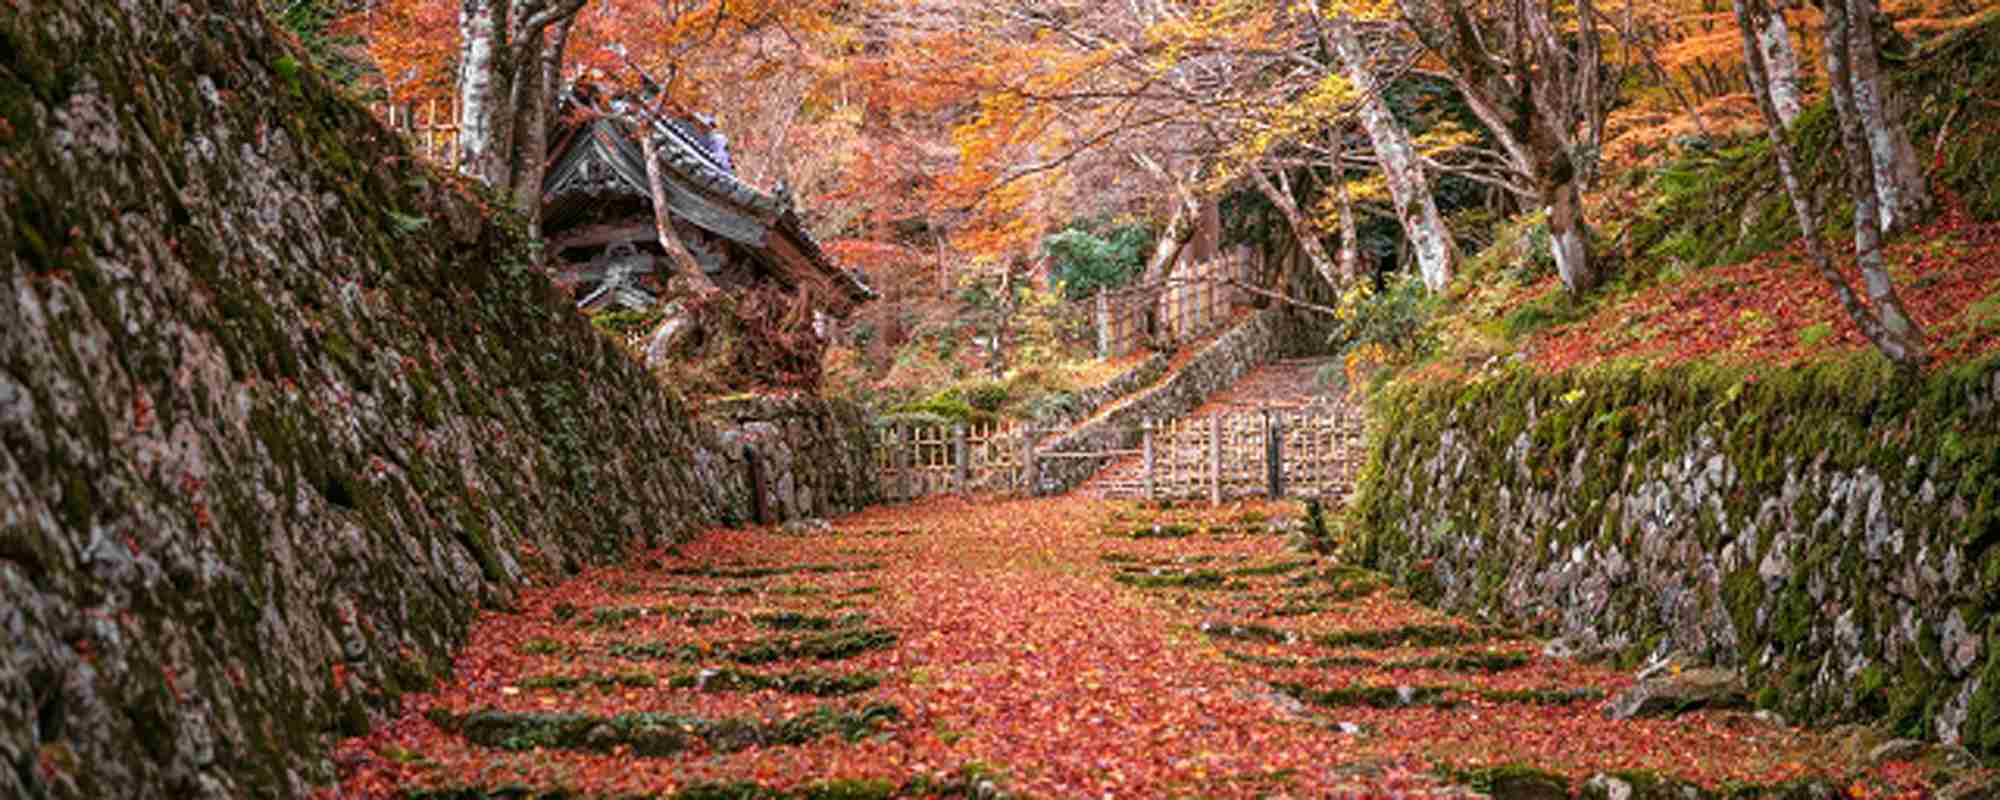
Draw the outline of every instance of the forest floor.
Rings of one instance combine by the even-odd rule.
[[[1641,771],[1721,791],[1816,778],[1850,796],[1924,796],[1927,767],[1893,762],[1861,770],[1851,744],[1738,711],[1697,711],[1669,719],[1606,720],[1604,700],[1633,685],[1632,675],[1610,665],[1544,655],[1544,644],[1522,633],[1445,615],[1410,602],[1382,577],[1297,548],[1294,502],[1161,509],[1072,497],[975,504],[954,498],[872,510],[821,525],[718,531],[524,593],[515,607],[483,616],[445,684],[406,698],[403,716],[338,746],[339,797],[881,797],[885,796],[1178,797],[1452,796],[1479,790],[1506,797],[1557,780],[1568,794],[1598,773]]]

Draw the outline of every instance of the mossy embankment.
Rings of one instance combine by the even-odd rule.
[[[1485,610],[1632,660],[1663,654],[1742,669],[1759,704],[1805,720],[1867,720],[1901,735],[1957,743],[1987,757],[2000,754],[2000,607],[2000,325],[1994,223],[2000,219],[2000,128],[1983,109],[2000,85],[2000,13],[1989,12],[1919,46],[1890,54],[1891,76],[1946,210],[1888,247],[1891,275],[1930,334],[1935,363],[1924,376],[1897,373],[1866,345],[1799,252],[1797,225],[1762,131],[1680,144],[1671,160],[1608,178],[1628,211],[1601,230],[1620,271],[1612,285],[1578,300],[1551,286],[1474,285],[1437,327],[1459,332],[1454,351],[1390,383],[1373,398],[1373,450],[1351,515],[1369,560],[1425,599],[1459,610]],[[1824,99],[1790,133],[1833,243],[1845,242],[1852,217],[1837,157],[1836,119]]]
[[[1671,651],[1685,660],[1709,660],[1745,670],[1760,704],[1811,720],[1860,719],[1882,722],[1900,735],[1956,741],[1981,754],[2000,752],[2000,573],[2000,357],[1919,378],[1899,375],[1871,357],[1792,371],[1692,366],[1661,370],[1613,367],[1551,375],[1518,368],[1474,382],[1398,384],[1376,400],[1381,423],[1354,511],[1369,562],[1390,572],[1423,599],[1457,609],[1486,609],[1630,658]]]
[[[363,731],[407,693],[443,675],[478,606],[508,605],[520,580],[613,557],[634,541],[679,535],[721,513],[689,467],[700,437],[669,392],[560,303],[534,269],[520,227],[455,179],[430,169],[274,35],[249,0],[112,3],[18,4],[0,17],[0,406],[0,771],[0,797],[299,796],[335,777],[325,753],[335,736]]]

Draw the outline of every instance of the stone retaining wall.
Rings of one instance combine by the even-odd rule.
[[[881,499],[874,464],[874,439],[871,425],[857,406],[846,402],[799,397],[740,399],[711,404],[701,414],[702,445],[694,455],[695,475],[723,524],[770,523],[813,517],[827,517],[858,510]],[[752,492],[752,475],[761,487],[761,498]]]
[[[633,545],[668,541],[741,512],[725,452],[744,441],[767,443],[779,514],[841,509],[867,501],[865,458],[846,442],[853,415],[806,404],[737,416],[707,432],[631,357],[580,319],[533,268],[518,223],[488,215],[505,201],[472,197],[459,178],[431,172],[391,133],[304,64],[251,0],[80,0],[14,6],[0,18],[0,366],[0,798],[300,797],[335,778],[330,745],[383,719],[404,695],[442,679],[479,608],[508,608],[522,583],[626,556]]]
[[[1512,372],[1471,383],[1395,388],[1376,402],[1377,438],[1353,516],[1366,535],[1363,557],[1399,576],[1419,596],[1449,608],[1535,624],[1584,650],[1617,651],[1632,659],[1665,654],[1742,669],[1759,703],[1805,720],[1856,719],[1884,723],[1897,734],[1958,743],[1989,757],[2000,749],[2000,514],[2000,360],[1915,382],[1892,375],[1871,363],[1778,374],[1687,368],[1548,377]]]

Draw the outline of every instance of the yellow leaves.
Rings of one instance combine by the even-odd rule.
[[[1432,127],[1413,139],[1413,143],[1420,151],[1433,156],[1460,148],[1476,145],[1480,140],[1480,134],[1463,127],[1454,120],[1447,118],[1437,121]]]

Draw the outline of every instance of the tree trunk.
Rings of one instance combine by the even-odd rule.
[[[1588,226],[1584,218],[1581,194],[1577,181],[1572,179],[1553,186],[1550,192],[1548,211],[1548,222],[1551,233],[1551,249],[1559,275],[1566,289],[1574,296],[1579,296],[1595,288],[1600,282],[1599,266],[1593,258],[1589,246]]]
[[[546,157],[546,108],[553,95],[549,72],[560,73],[561,47],[545,48],[544,35],[550,25],[571,23],[586,0],[508,0],[461,0],[459,24],[462,39],[457,90],[460,105],[458,139],[459,170],[498,192],[519,198],[526,171],[539,172]],[[523,152],[530,151],[535,165],[524,171]],[[529,130],[540,144],[530,148],[523,140]],[[552,66],[545,61],[550,54],[556,59]]]
[[[1157,179],[1171,187],[1176,201],[1167,225],[1156,242],[1154,252],[1147,262],[1141,277],[1141,283],[1153,283],[1167,278],[1173,265],[1193,236],[1202,212],[1201,205],[1188,185],[1196,176],[1191,174],[1186,180],[1177,179],[1151,158],[1141,155],[1134,155],[1135,160]]]
[[[1770,94],[1777,116],[1785,129],[1790,129],[1802,110],[1802,93],[1797,56],[1792,44],[1790,31],[1781,8],[1772,8],[1766,0],[1751,0],[1750,10],[1756,29],[1758,48],[1764,59],[1770,83]]]
[[[1880,290],[1881,297],[1873,309],[1863,305],[1835,264],[1820,234],[1819,210],[1797,175],[1794,155],[1772,98],[1769,77],[1757,39],[1747,0],[1734,0],[1750,87],[1765,121],[1783,182],[1790,198],[1811,259],[1847,314],[1870,342],[1901,368],[1919,370],[1925,361],[1921,332],[1912,325],[1896,325],[1876,313],[1885,309],[1905,323],[1909,322],[1884,271],[1868,277],[1871,296]],[[1841,125],[1850,182],[1872,180],[1872,160],[1866,153],[1866,136],[1853,128],[1845,117]],[[1878,214],[1872,207],[1864,211],[1860,206],[1872,204],[1872,191],[1857,193],[1857,220],[1868,220]],[[1845,70],[1830,70],[1830,81],[1836,89],[1846,80]],[[1875,227],[1864,223],[1856,225],[1858,235]],[[1861,145],[1860,151],[1846,142],[1852,138]],[[1830,2],[1829,10],[1840,6],[1840,2]],[[1830,53],[1829,66],[1837,63]]]
[[[1280,171],[1280,178],[1285,184],[1282,188],[1271,181],[1261,169],[1253,167],[1249,172],[1258,189],[1279,211],[1284,218],[1295,240],[1303,250],[1314,269],[1336,293],[1345,285],[1328,255],[1316,231],[1311,230],[1290,191],[1289,181]]]
[[[697,294],[707,294],[717,291],[717,287],[677,235],[667,201],[664,173],[658,154],[655,135],[650,122],[642,122],[639,134],[646,164],[658,239],[669,259],[679,273],[687,276]]]
[[[1909,199],[1883,178],[1886,162],[1893,162],[1898,157],[1879,153],[1862,96],[1869,79],[1856,72],[1865,51],[1873,64],[1874,39],[1866,27],[1867,0],[1832,1],[1827,4],[1829,82],[1839,119],[1848,183],[1855,200],[1854,231],[1856,254],[1872,309],[1892,346],[1905,353],[1896,360],[1922,364],[1922,332],[1905,311],[1889,276],[1882,251],[1882,235],[1901,214],[1889,208],[1896,199]],[[1901,146],[1909,147],[1905,136]]]
[[[560,88],[560,71],[569,32],[575,20],[573,16],[556,24],[546,44],[537,37],[531,42],[523,42],[517,63],[522,67],[517,87],[525,87],[515,93],[523,101],[518,107],[514,139],[512,194],[515,207],[527,218],[530,238],[539,240],[542,188],[547,167],[548,139],[557,93]]]
[[[461,0],[459,23],[461,39],[460,66],[457,95],[459,99],[458,143],[460,171],[492,187],[501,187],[508,176],[506,161],[509,151],[505,137],[512,132],[512,118],[505,107],[512,98],[510,49],[506,37],[510,14],[508,0]]]
[[[1443,223],[1421,163],[1410,140],[1382,98],[1367,57],[1354,30],[1351,19],[1343,14],[1332,23],[1332,35],[1349,81],[1361,95],[1359,112],[1387,179],[1396,211],[1415,255],[1424,283],[1433,293],[1447,290],[1453,277],[1455,254],[1452,239]]]
[[[1933,203],[1915,150],[1890,95],[1890,87],[1882,80],[1875,24],[1878,14],[1874,0],[1846,0],[1840,15],[1845,18],[1842,54],[1846,56],[1847,79],[1844,83],[1851,93],[1851,101],[1869,144],[1880,230],[1884,234],[1904,229],[1928,214]],[[1828,9],[1828,63],[1834,58],[1835,10]]]
[[[1335,130],[1331,138],[1331,160],[1334,166],[1332,181],[1335,187],[1341,231],[1341,240],[1339,256],[1339,269],[1344,285],[1351,285],[1359,274],[1359,251],[1358,228],[1345,177],[1345,166],[1343,162],[1345,146],[1345,130]]]

